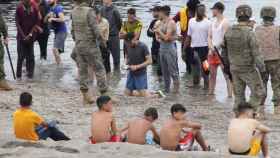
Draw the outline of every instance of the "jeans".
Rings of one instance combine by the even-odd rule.
[[[50,121],[52,122],[48,123],[48,128],[46,128],[41,125],[36,128],[36,131],[38,135],[40,140],[47,140],[45,139],[50,138],[55,141],[70,140],[70,138],[69,138],[62,132],[56,127],[57,122],[55,121]]]
[[[110,50],[108,48],[104,47],[101,47],[100,45],[101,55],[102,53],[103,62],[106,72],[106,73],[110,73],[111,72],[110,59]]]

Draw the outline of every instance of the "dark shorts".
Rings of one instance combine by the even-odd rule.
[[[197,52],[198,58],[199,56],[201,62],[205,61],[206,59],[207,61],[208,55],[209,50],[208,47],[194,47],[190,49],[192,50],[191,51],[192,57],[191,56],[192,60],[191,61],[195,62],[194,57],[194,53]]]
[[[60,53],[63,53],[64,52],[65,42],[65,41],[67,37],[67,32],[57,32],[56,34],[55,32],[54,44],[54,48],[58,49]]]
[[[148,87],[147,78],[147,74],[146,72],[144,73],[139,74],[135,75],[131,72],[129,72],[127,77],[126,88],[131,91],[136,90],[146,90]]]

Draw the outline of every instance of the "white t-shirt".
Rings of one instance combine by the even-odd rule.
[[[208,32],[211,25],[211,22],[206,18],[199,22],[197,22],[195,18],[191,18],[193,19],[190,19],[188,31],[188,36],[192,37],[191,38],[191,47],[204,47],[208,46]]]

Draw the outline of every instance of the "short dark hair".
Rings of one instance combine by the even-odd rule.
[[[189,0],[187,3],[188,10],[189,9],[192,11],[196,11],[197,5],[201,3],[200,2],[199,0]]]
[[[222,2],[218,2],[216,3],[215,3],[213,7],[210,9],[216,9],[220,11],[222,14],[224,12],[225,8],[224,4]]]
[[[155,120],[158,119],[158,113],[156,108],[147,108],[149,109],[145,110],[144,115],[148,117],[152,117],[154,121]]]
[[[173,113],[179,112],[186,113],[187,110],[186,109],[182,104],[174,104],[171,108],[171,113],[173,116]]]
[[[20,96],[20,106],[24,107],[28,107],[32,105],[32,95],[31,94],[27,92],[23,92]]]
[[[97,100],[96,102],[99,109],[101,109],[105,103],[106,105],[110,100],[111,102],[111,98],[108,96],[100,96]]]
[[[241,114],[248,111],[249,110],[254,110],[253,106],[249,103],[247,102],[243,103],[241,103],[239,104],[237,110],[239,115],[240,114]]]
[[[263,17],[263,21],[273,22],[275,19],[276,18],[265,16]]]
[[[160,9],[160,12],[162,12],[166,15],[169,16],[171,11],[171,8],[169,6],[165,5],[166,6],[162,6]]]
[[[134,15],[136,15],[136,10],[133,8],[129,8],[127,12],[127,14]]]
[[[101,12],[100,8],[96,7],[94,9],[96,15],[100,15],[101,13]]]
[[[152,8],[151,11],[155,12],[159,12],[161,8],[160,6],[156,6]]]

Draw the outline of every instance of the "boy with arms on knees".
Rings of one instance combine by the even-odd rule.
[[[150,130],[153,134],[154,140],[154,142],[159,143],[159,135],[156,130],[153,124],[158,118],[158,113],[156,109],[154,108],[148,108],[145,112],[143,118],[140,118],[134,119],[128,122],[128,123],[121,131],[121,132],[126,131],[127,133],[127,142],[130,143],[142,145],[147,144],[147,138],[148,140],[147,134]]]
[[[92,114],[91,127],[91,133],[92,135],[90,139],[92,144],[107,142],[115,142],[118,140],[113,140],[117,138],[117,130],[116,121],[112,113],[113,104],[111,98],[108,96],[102,96],[97,99],[97,105],[99,110],[97,111]]]
[[[171,112],[172,118],[171,118],[164,123],[161,129],[160,134],[160,144],[161,148],[165,150],[176,151],[191,150],[193,144],[195,140],[197,141],[204,151],[208,151],[209,149],[206,144],[204,139],[200,131],[202,127],[199,123],[193,122],[187,119],[186,118],[186,109],[180,104],[176,104],[171,107]],[[184,138],[181,137],[182,132],[186,133],[185,134]],[[185,128],[190,128],[191,130],[190,131],[186,131]]]
[[[67,136],[56,128],[55,125],[54,121],[47,123],[42,117],[32,110],[30,106],[32,105],[32,95],[29,93],[25,92],[20,95],[20,108],[16,110],[16,111],[13,115],[13,119],[14,133],[16,137],[16,138],[25,140],[30,141],[37,141],[42,139],[45,140],[48,138],[50,138],[55,141],[67,140],[71,140]]]
[[[260,150],[262,150],[264,158],[269,158],[268,153],[268,146],[266,136],[270,131],[270,129],[256,120],[254,115],[255,115],[253,107],[248,103],[242,103],[244,104],[239,104],[238,109],[238,113],[237,118],[233,119],[229,125],[228,134],[229,152],[234,155],[241,155],[256,156],[259,154]]]

